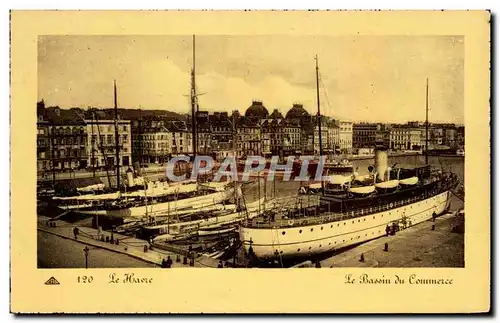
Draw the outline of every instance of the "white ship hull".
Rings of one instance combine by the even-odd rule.
[[[431,219],[433,214],[439,215],[449,208],[451,194],[449,190],[429,198],[388,210],[348,219],[343,221],[338,221],[312,225],[276,228],[260,228],[240,226],[240,238],[248,252],[251,245],[256,257],[262,259],[276,257],[276,252],[283,257],[291,257],[306,256],[331,251],[377,238],[385,235],[387,225],[400,220],[404,217],[413,225]]]
[[[207,207],[208,205],[212,205],[224,202],[234,195],[234,189],[228,189],[230,190],[189,198],[167,202],[151,204],[147,206],[141,206],[121,209],[113,210],[80,210],[76,212],[78,213],[92,215],[103,215],[119,217],[142,217],[146,215],[166,215],[169,211],[174,215],[176,211],[189,208],[192,209]]]

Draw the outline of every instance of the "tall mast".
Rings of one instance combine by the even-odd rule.
[[[319,72],[318,59],[317,54],[315,58],[316,62],[316,78],[317,92],[316,90],[317,98],[317,120],[319,132],[319,153],[321,159],[323,155],[322,144],[322,137],[321,120],[320,105],[319,84]],[[322,180],[321,181],[322,193],[324,196],[324,184]],[[313,147],[314,149],[314,144]]]
[[[95,114],[93,110],[92,113],[91,132],[91,154],[92,164],[93,176],[95,179],[95,151],[94,130],[94,126]]]
[[[138,129],[139,135],[138,133],[139,151],[139,169],[141,169],[141,166],[143,162],[143,149],[142,144],[143,146],[142,139],[142,126],[143,122],[142,115],[142,110],[140,105],[139,108],[139,122]]]
[[[115,146],[116,170],[117,190],[121,189],[120,188],[120,163],[119,158],[120,154],[119,145],[119,139],[118,122],[118,118],[117,99],[117,95],[116,80],[114,80],[114,108],[115,116],[114,120],[115,128]]]
[[[197,150],[197,123],[196,119],[197,105],[196,87],[195,72],[195,35],[193,35],[193,64],[191,74],[191,101],[192,123],[192,132],[193,152],[193,156],[196,156]]]
[[[428,164],[428,130],[429,132],[428,125],[428,94],[429,90],[428,77],[426,80],[426,118],[425,127],[426,131],[425,140],[425,164]]]

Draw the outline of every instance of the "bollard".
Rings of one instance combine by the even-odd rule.
[[[54,229],[56,226],[56,222],[54,221],[53,223],[52,221],[53,224]]]
[[[321,264],[318,260],[315,265],[315,268],[321,268]]]
[[[148,250],[148,246],[146,245],[143,246],[143,251],[146,253]]]
[[[178,254],[177,253],[176,262],[181,262],[180,255]]]
[[[365,254],[361,253],[360,260],[358,261],[363,262],[365,261],[364,255]]]
[[[105,241],[108,242],[109,242],[109,236],[106,236]]]
[[[384,251],[387,252],[389,251],[388,247],[388,243],[385,243],[384,247]]]
[[[116,239],[115,243],[117,244],[115,245],[119,245],[119,239]]]
[[[435,226],[433,223],[431,230],[434,231],[435,231]]]
[[[187,256],[184,256],[183,259],[183,264],[186,265],[187,265]]]
[[[111,244],[114,244],[114,240],[113,236],[111,236],[110,241]]]

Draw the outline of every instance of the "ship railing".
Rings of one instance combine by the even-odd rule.
[[[328,212],[328,213],[322,215],[310,217],[304,217],[285,219],[278,219],[271,222],[254,220],[251,222],[254,227],[292,227],[327,223],[331,222],[344,221],[362,216],[393,209],[407,205],[426,198],[426,197],[438,194],[445,191],[449,188],[447,184],[442,188],[429,191],[427,195],[423,194],[416,196],[410,197],[400,201],[395,201],[380,205],[368,207],[354,211],[350,211],[339,213]]]

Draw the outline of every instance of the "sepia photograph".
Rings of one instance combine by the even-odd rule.
[[[226,268],[255,267],[464,267],[464,160],[465,156],[464,95],[464,40],[462,36],[199,36],[183,36],[41,36],[38,40],[37,166],[38,266],[44,268],[185,266]]]
[[[482,312],[489,310],[490,244],[489,11],[370,12],[288,11],[244,11],[180,12],[26,11],[12,13],[11,178],[11,238],[12,312],[69,313],[445,313]],[[375,300],[371,304],[352,302],[361,294]],[[332,303],[329,294],[333,290],[346,296]],[[299,293],[287,293],[293,284]]]

